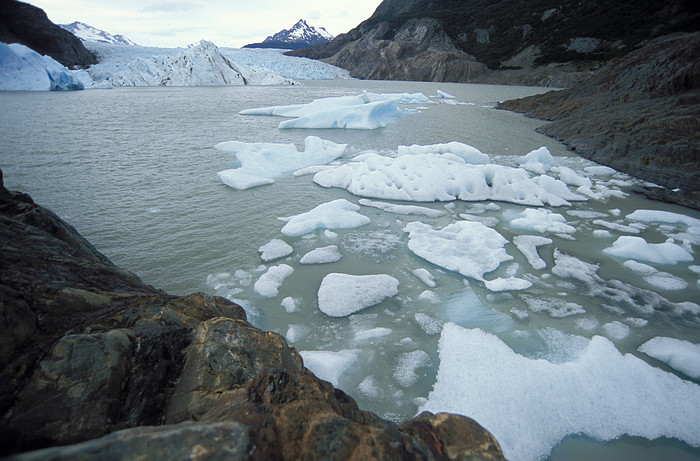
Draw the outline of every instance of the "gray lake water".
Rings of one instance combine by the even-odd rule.
[[[554,241],[538,251],[547,268],[534,270],[511,241],[518,232],[507,224],[527,207],[506,203],[484,210],[466,202],[416,204],[447,212],[440,218],[398,215],[363,206],[361,211],[372,223],[356,229],[335,230],[335,236],[318,231],[305,237],[284,237],[280,217],[296,215],[340,197],[357,204],[359,198],[342,189],[325,189],[313,183],[313,175],[281,177],[274,184],[238,191],[221,184],[215,173],[234,165],[233,157],[212,147],[222,141],[293,143],[302,149],[304,137],[311,135],[349,145],[341,163],[369,150],[394,156],[398,146],[458,141],[476,147],[498,163],[516,167],[517,157],[545,145],[562,165],[580,172],[591,163],[578,158],[562,145],[534,131],[542,122],[492,108],[497,101],[543,92],[538,88],[404,82],[347,81],[310,81],[294,87],[137,88],[68,92],[0,94],[0,162],[7,188],[23,191],[70,223],[118,266],[135,273],[146,282],[176,295],[202,291],[240,301],[254,325],[286,335],[299,351],[347,351],[353,359],[338,377],[338,386],[354,397],[362,408],[399,422],[414,416],[432,390],[440,361],[438,349],[439,334],[417,321],[416,314],[425,314],[437,324],[448,322],[493,333],[520,355],[562,363],[576,356],[572,341],[559,341],[553,331],[579,337],[606,336],[622,354],[629,353],[696,386],[699,382],[636,350],[651,337],[664,336],[698,342],[698,313],[673,314],[675,306],[699,302],[698,274],[689,269],[699,261],[657,267],[688,286],[680,289],[661,289],[601,251],[626,232],[600,226],[595,220],[629,226],[623,217],[638,209],[659,209],[700,219],[700,213],[682,207],[649,201],[631,192],[637,182],[622,174],[598,179],[614,194],[554,209],[576,228],[576,234],[541,234]],[[407,250],[408,234],[401,229],[410,221],[421,220],[438,229],[460,219],[462,213],[495,218],[495,228],[510,242],[505,249],[513,257],[486,278],[515,275],[534,284],[523,291],[490,292],[484,285],[433,265]],[[440,88],[469,105],[427,104],[383,129],[373,130],[278,130],[279,118],[237,115],[240,110],[254,107],[302,103],[323,97],[359,94],[363,89],[374,93],[421,92],[432,97]],[[352,274],[390,274],[401,282],[398,295],[350,317],[330,318],[318,310],[317,292],[322,278],[331,271]],[[553,449],[550,459],[700,459],[700,451],[674,439],[648,439],[626,436],[608,443],[572,434]],[[282,285],[278,296],[266,298],[253,291],[253,283],[270,267],[284,262],[295,269]],[[551,273],[559,253],[590,265],[599,265],[593,282]],[[299,258],[311,249],[336,244],[344,257],[335,264],[299,265]],[[290,256],[264,264],[257,249],[277,237],[295,248]],[[649,224],[637,228],[647,241],[657,243],[684,228]],[[438,284],[433,290],[411,272],[425,267]],[[289,313],[280,303],[291,297],[298,309]],[[416,351],[421,351],[419,364],[405,361]],[[685,242],[685,247],[697,255],[697,242]],[[419,296],[430,289],[435,303]]]

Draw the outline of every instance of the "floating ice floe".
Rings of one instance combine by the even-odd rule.
[[[292,297],[285,297],[281,302],[281,306],[284,307],[286,312],[289,313],[297,312],[299,310],[298,303],[296,299]]]
[[[693,256],[686,250],[682,247],[676,244],[670,239],[663,243],[655,244],[647,243],[642,237],[626,236],[621,236],[615,241],[611,247],[603,249],[603,253],[616,257],[661,264],[676,264],[680,262],[686,262],[694,260]]]
[[[359,203],[364,206],[370,206],[387,212],[404,215],[419,215],[431,218],[436,218],[444,216],[445,212],[441,210],[435,210],[431,208],[412,205],[400,205],[365,199],[360,199]]]
[[[434,288],[436,284],[434,277],[427,269],[423,268],[419,268],[412,271],[413,274],[425,284],[429,287]]]
[[[515,291],[524,290],[532,286],[532,282],[520,278],[514,277],[508,277],[506,278],[500,277],[493,280],[488,281],[484,281],[484,285],[488,290],[493,292],[510,291]]]
[[[431,363],[429,355],[425,351],[419,350],[404,353],[399,356],[393,375],[396,382],[402,387],[407,388],[412,386],[418,381],[419,377],[417,373],[418,368],[429,366]]]
[[[447,153],[456,155],[464,160],[467,164],[487,164],[491,161],[488,155],[469,145],[462,143],[453,141],[448,143],[427,145],[398,146],[398,156],[409,155],[434,154],[445,154]]]
[[[340,260],[342,256],[340,253],[337,245],[329,245],[329,246],[318,248],[308,252],[298,261],[302,264],[321,264],[334,262]]]
[[[546,265],[545,261],[540,257],[537,251],[537,246],[550,245],[554,241],[546,237],[526,235],[518,235],[513,237],[513,241],[516,246],[523,254],[534,269],[544,269]]]
[[[521,229],[530,230],[542,233],[550,232],[559,233],[575,233],[576,229],[572,226],[566,224],[566,219],[561,215],[546,209],[534,209],[528,208],[519,214],[519,217],[510,221],[510,226]]]
[[[478,421],[496,437],[502,447],[505,457],[514,461],[543,459],[567,435],[580,434],[601,440],[612,440],[626,434],[654,439],[661,437],[677,438],[693,446],[700,446],[700,386],[653,367],[630,354],[622,355],[609,340],[597,335],[572,359],[564,363],[554,363],[541,359],[533,359],[517,354],[496,336],[478,329],[468,330],[453,324],[446,324],[439,342],[440,361],[436,383],[420,411],[451,412],[468,415]]]
[[[404,155],[394,158],[368,153],[346,164],[316,173],[313,181],[324,187],[336,187],[345,189],[357,196],[390,200],[425,201],[423,202],[460,200],[467,201],[477,201],[494,200],[534,206],[550,205],[555,206],[569,205],[569,200],[587,200],[582,196],[574,195],[563,182],[547,176],[531,179],[526,170],[493,164],[481,165],[467,164],[462,158],[450,153]]]
[[[623,263],[624,266],[642,276],[643,279],[648,283],[662,290],[682,290],[687,288],[687,282],[683,279],[666,272],[662,272],[651,266],[632,260],[628,260]]]
[[[291,236],[300,236],[312,232],[317,229],[344,229],[360,227],[370,222],[370,218],[356,212],[361,207],[343,199],[338,199],[320,205],[307,212],[290,217],[282,218],[278,218],[288,223],[281,229],[283,234]]]
[[[387,274],[365,275],[361,276],[337,273],[330,273],[324,277],[318,292],[319,309],[324,313],[332,317],[344,317],[380,303],[385,299],[394,296],[398,293],[399,281]]]
[[[641,345],[638,350],[649,356],[665,363],[674,369],[694,379],[700,379],[700,344],[695,344],[688,341],[665,337],[655,337]]]
[[[417,313],[413,316],[416,322],[424,332],[424,333],[428,335],[432,335],[440,333],[442,329],[443,323],[439,320],[428,315],[423,313]]]
[[[284,264],[279,264],[281,265],[271,267],[255,282],[254,287],[255,291],[262,296],[267,297],[272,297],[277,296],[280,287],[286,278],[294,272],[294,270],[291,266]]]
[[[269,242],[258,249],[261,254],[261,258],[266,262],[286,256],[287,256],[293,252],[293,248],[288,244],[282,240],[278,239],[274,239]]]
[[[340,377],[356,362],[360,351],[355,349],[347,349],[335,352],[329,351],[317,351],[313,350],[299,351],[299,354],[303,357],[305,367],[312,371],[318,378],[328,381],[335,386],[338,386]]]
[[[309,166],[323,164],[333,161],[342,155],[346,148],[346,144],[338,144],[312,136],[305,138],[305,148],[303,152],[299,152],[294,144],[260,143],[249,143],[237,141],[222,142],[213,147],[217,149],[235,155],[241,167],[221,171],[217,174],[223,183],[235,189],[245,189],[259,185],[273,183],[274,179],[281,176]]]
[[[459,221],[437,230],[426,224],[419,222],[411,222],[402,229],[409,234],[408,248],[418,256],[445,269],[458,272],[464,276],[483,281],[483,275],[494,270],[503,262],[513,258],[506,253],[504,246],[508,242],[500,233],[478,222]]]
[[[0,42],[0,91],[40,91],[63,90],[83,90],[84,86],[74,75],[71,71],[50,57],[41,55],[32,49],[18,43],[8,44]]]
[[[284,121],[280,123],[279,128],[311,128],[315,129],[330,128],[353,129],[374,129],[383,127],[400,116],[409,113],[398,108],[399,103],[409,103],[430,102],[422,93],[410,94],[394,94],[378,95],[364,91],[361,95],[336,97],[318,99],[306,104],[299,104],[283,106],[275,106],[247,109],[240,112],[241,115],[263,115],[289,117],[293,120]]]
[[[393,331],[391,329],[382,327],[372,328],[373,329],[357,331],[354,337],[355,341],[364,341],[368,340],[382,337],[390,335]]]
[[[622,225],[623,224],[609,222],[598,219],[592,221],[592,223],[599,226],[607,228],[607,229],[625,233],[638,234],[640,233],[640,229],[634,227]]]
[[[520,158],[519,164],[523,168],[534,173],[540,174],[544,174],[554,166],[555,162],[554,158],[546,147],[543,146],[536,150],[532,151],[526,155]]]

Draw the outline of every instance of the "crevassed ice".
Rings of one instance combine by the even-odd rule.
[[[43,56],[31,49],[18,43],[8,44],[0,42],[0,91],[40,91],[63,90],[81,90],[85,87],[69,70],[49,56]]]
[[[436,383],[420,411],[460,413],[474,418],[494,435],[501,445],[506,458],[516,461],[543,459],[566,435],[581,434],[602,440],[611,440],[626,434],[654,439],[661,437],[677,438],[693,446],[700,446],[700,386],[654,367],[630,354],[621,354],[609,340],[595,335],[576,359],[563,363],[554,363],[541,359],[531,359],[517,354],[496,336],[478,329],[468,330],[453,324],[446,324],[439,342],[440,361]]]
[[[218,175],[221,181],[230,187],[237,189],[245,189],[259,185],[273,183],[275,178],[314,165],[325,164],[334,160],[341,156],[346,148],[346,144],[338,144],[313,136],[305,137],[304,152],[299,152],[294,144],[262,143],[249,143],[237,141],[223,142],[213,146],[217,149],[235,155],[242,166],[237,168],[220,171]]]

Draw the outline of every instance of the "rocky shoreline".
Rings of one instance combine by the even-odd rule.
[[[26,195],[4,189],[0,170],[0,330],[0,455],[18,459],[132,459],[138,457],[181,459],[187,457],[199,459],[504,459],[495,438],[473,420],[460,415],[424,413],[399,426],[359,409],[353,399],[304,368],[301,356],[279,335],[252,327],[241,307],[225,299],[201,293],[174,297],[141,282],[135,275],[117,268],[71,227]]]
[[[700,49],[700,32],[671,34],[649,41],[642,47],[611,63],[569,89],[503,102],[496,107],[523,113],[527,116],[551,121],[536,130],[556,139],[584,157],[664,187],[647,187],[640,191],[650,197],[700,210],[700,61],[697,54]]]

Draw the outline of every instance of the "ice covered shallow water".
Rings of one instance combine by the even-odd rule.
[[[178,294],[202,290],[240,300],[255,323],[286,336],[308,358],[307,364],[348,392],[365,408],[395,420],[409,418],[430,400],[443,359],[438,347],[445,324],[455,324],[474,335],[476,327],[490,333],[509,348],[524,371],[541,362],[556,387],[563,369],[577,369],[586,376],[579,359],[595,335],[605,339],[608,358],[635,356],[639,372],[629,386],[643,386],[647,377],[675,376],[695,390],[699,381],[673,367],[688,347],[671,342],[671,352],[655,346],[656,359],[636,349],[656,336],[697,343],[698,311],[697,212],[649,201],[629,193],[635,181],[567,154],[561,145],[532,131],[539,122],[486,108],[495,101],[539,90],[505,87],[348,81],[307,83],[299,87],[243,88],[135,89],[93,93],[2,95],[2,164],[8,186],[26,191],[67,219],[120,266],[138,273],[146,282]],[[454,162],[519,168],[525,164],[529,180],[542,176],[561,181],[569,192],[586,198],[559,207],[488,201],[407,202],[375,197],[363,199],[340,187],[320,188],[310,175],[281,174],[273,184],[237,191],[221,183],[215,173],[236,166],[229,154],[212,148],[220,142],[294,144],[301,153],[308,135],[347,146],[334,167],[378,156],[399,159],[399,146],[437,146],[456,141],[489,155],[487,163],[468,162],[454,151]],[[236,115],[245,108],[303,103],[327,97],[400,92],[436,95],[438,88],[471,105],[428,104],[419,112],[375,131],[279,130],[275,118]],[[429,226],[435,233],[463,221],[477,222],[501,235],[505,242],[494,250],[510,256],[478,281],[428,261],[410,250],[408,226]],[[331,273],[354,275],[388,275],[398,281],[398,292],[356,313],[342,317],[329,317],[318,308],[318,292],[324,278]],[[296,217],[340,198],[358,208],[352,211],[370,220],[359,227],[328,230],[322,226],[302,235],[284,235],[281,217]],[[661,244],[670,239],[694,259],[670,264],[604,254],[623,235],[640,237],[649,244]],[[672,437],[687,439],[682,431],[650,422],[651,427],[671,438],[653,441],[664,457],[698,457],[699,451]],[[576,232],[545,228],[543,232],[511,225],[512,221],[527,217],[527,208],[559,214]],[[546,409],[534,404],[528,418],[541,422],[531,443],[552,448],[559,436],[548,429]],[[687,282],[682,290],[665,290],[644,278],[663,272]],[[626,423],[627,415],[600,412],[594,421],[602,427]],[[561,459],[571,459],[577,437],[568,437],[552,452]],[[504,289],[516,279],[533,284],[522,290],[491,291],[486,282]],[[576,408],[575,403],[561,396],[555,408],[568,418]],[[623,436],[629,454],[650,441]],[[539,388],[531,394],[531,402],[539,402],[549,394]],[[540,152],[524,161],[524,156],[546,145],[553,159]],[[685,394],[661,393],[654,398],[672,401]],[[302,265],[306,254],[328,262]],[[492,351],[480,357],[502,362],[504,357]],[[640,389],[629,387],[617,397],[621,398]],[[436,155],[445,155],[444,148],[432,147]],[[612,385],[603,374],[600,385]],[[420,148],[414,156],[431,154]]]

